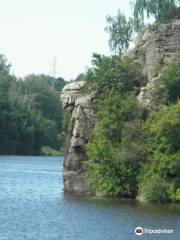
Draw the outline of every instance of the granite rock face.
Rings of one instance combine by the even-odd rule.
[[[85,83],[84,81],[74,82],[69,84],[65,86],[61,93],[61,101],[64,109],[71,112],[71,118],[70,122],[66,141],[64,161],[64,170],[63,174],[64,178],[64,192],[70,192],[78,194],[87,194],[87,175],[85,169],[84,171],[83,162],[87,160],[87,158],[84,146],[87,142],[89,137],[90,132],[93,128],[95,124],[95,117],[94,112],[92,108],[92,103],[95,98],[95,93],[90,94],[86,96],[81,96],[81,91]]]
[[[134,49],[129,51],[126,55],[135,59],[142,64],[143,68],[143,75],[147,82],[147,84],[142,88],[140,93],[138,97],[139,101],[143,104],[146,109],[151,110],[156,109],[157,105],[156,98],[156,92],[157,86],[160,82],[161,75],[167,64],[175,60],[180,60],[180,20],[173,20],[166,23],[153,27],[149,28],[142,36],[137,38]]]
[[[85,149],[85,145],[88,141],[90,131],[95,127],[96,121],[92,106],[95,99],[95,93],[84,96],[81,93],[82,89],[85,84],[85,81],[80,81],[71,83],[65,86],[61,94],[61,101],[65,110],[69,111],[71,114],[71,118],[67,138],[65,150],[64,169],[64,188],[65,192],[70,192],[78,194],[87,194],[87,174],[83,166],[83,162],[87,160]],[[142,64],[142,70],[144,81],[140,93],[138,97],[139,101],[148,111],[155,110],[160,107],[159,103],[157,101],[157,85],[161,84],[161,76],[168,63],[174,60],[180,60],[180,20],[173,20],[166,23],[153,27],[149,27],[142,36],[138,37],[134,49],[130,50],[125,56],[131,57]]]

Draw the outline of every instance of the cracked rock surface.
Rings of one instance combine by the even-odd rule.
[[[75,82],[66,85],[61,93],[61,101],[64,109],[71,112],[71,118],[70,122],[66,141],[64,161],[64,170],[63,174],[64,178],[64,192],[72,192],[78,194],[83,194],[87,193],[87,175],[85,169],[84,171],[83,162],[87,160],[86,152],[84,147],[88,140],[91,129],[93,129],[95,124],[95,117],[94,112],[92,108],[92,103],[95,98],[95,93],[90,94],[86,96],[81,96],[81,91],[85,84],[84,80],[83,81]]]
[[[142,64],[143,70],[143,75],[147,82],[146,86],[142,87],[141,91],[138,97],[139,101],[143,104],[146,109],[150,110],[154,110],[157,106],[156,98],[156,94],[157,85],[161,83],[161,76],[163,71],[168,64],[169,63],[175,60],[180,60],[180,20],[172,20],[168,22],[157,26],[147,29],[143,35],[137,38],[134,49],[130,50],[125,56],[131,57],[135,59]]]

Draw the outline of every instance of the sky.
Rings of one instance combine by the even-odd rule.
[[[116,16],[118,8],[127,16],[131,16],[131,9],[129,5],[130,0],[43,0],[0,0],[0,54],[4,54],[8,60],[12,65],[12,70],[15,75],[19,77],[23,77],[29,74],[53,74],[53,59],[56,58],[56,76],[62,76],[67,80],[74,79],[80,73],[85,71],[90,64],[93,52],[108,55],[110,54],[108,44],[108,35],[104,30],[107,15]]]

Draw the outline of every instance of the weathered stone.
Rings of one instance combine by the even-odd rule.
[[[135,48],[126,54],[126,56],[130,57],[135,59],[142,64],[144,78],[148,79],[147,80],[147,85],[142,88],[138,98],[140,102],[145,108],[149,110],[153,110],[157,108],[157,101],[155,101],[157,85],[160,83],[160,77],[163,71],[167,64],[175,60],[180,59],[180,20],[173,20],[166,23],[160,25],[156,27],[150,28],[141,36],[136,39]]]
[[[87,160],[86,152],[85,151],[84,146],[88,141],[89,135],[91,130],[94,126],[95,122],[95,118],[94,113],[92,107],[92,103],[95,97],[95,93],[92,93],[86,96],[81,96],[81,91],[85,83],[84,81],[74,82],[69,84],[65,86],[61,93],[61,101],[64,108],[72,113],[71,117],[67,138],[65,149],[64,164],[64,192],[72,192],[78,194],[87,194],[87,174],[83,166],[83,162]]]
[[[86,152],[84,147],[88,140],[91,129],[96,128],[95,116],[93,111],[92,104],[95,98],[95,93],[84,96],[82,96],[81,91],[85,83],[84,81],[80,81],[71,83],[65,86],[61,94],[61,101],[65,109],[71,112],[71,118],[67,138],[65,150],[64,169],[64,190],[67,192],[72,192],[78,194],[87,194],[87,174],[83,166],[83,162],[87,160]],[[158,107],[157,96],[157,87],[161,82],[161,76],[168,63],[180,59],[180,20],[172,20],[170,22],[156,26],[151,27],[141,36],[136,41],[135,48],[131,50],[125,55],[123,57],[127,56],[142,64],[142,70],[144,78],[144,85],[141,89],[140,93],[138,97],[140,103],[149,111],[157,109],[160,105]]]
[[[87,173],[85,172],[79,173],[75,171],[64,171],[63,175],[64,179],[64,188],[65,192],[80,194],[87,194]]]
[[[77,98],[80,94],[80,89],[82,89],[85,83],[84,81],[78,81],[80,82],[75,82],[68,84],[64,87],[62,92],[61,93],[61,101],[64,109],[66,109],[70,111],[74,110],[73,109]]]

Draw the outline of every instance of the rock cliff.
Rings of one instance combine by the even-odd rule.
[[[83,163],[87,158],[84,146],[88,141],[90,130],[94,128],[95,124],[95,116],[93,111],[92,104],[95,98],[95,93],[85,96],[80,95],[85,82],[81,81],[71,83],[65,86],[61,94],[61,101],[65,110],[71,111],[71,118],[66,143],[64,165],[64,190],[68,192],[81,193],[87,193],[87,175],[83,167]],[[160,83],[161,74],[169,62],[180,59],[180,20],[174,20],[157,26],[151,27],[141,36],[137,38],[135,48],[129,51],[125,56],[131,57],[142,64],[142,68],[144,79],[146,84],[142,87],[138,98],[141,104],[150,111],[157,108],[156,93],[156,85]]]
[[[92,103],[95,97],[95,93],[90,94],[86,96],[81,96],[81,91],[85,83],[83,80],[78,82],[74,82],[66,85],[61,93],[61,100],[64,109],[70,111],[71,115],[71,119],[70,122],[66,141],[64,161],[64,170],[63,174],[64,178],[64,192],[73,192],[79,194],[83,194],[87,193],[87,185],[86,181],[87,179],[87,175],[83,167],[83,162],[87,159],[85,151],[84,146],[87,142],[89,137],[90,131],[94,126],[95,122],[95,118],[94,113],[92,107]]]
[[[157,86],[160,82],[161,75],[168,63],[174,60],[180,59],[180,20],[173,20],[166,23],[156,26],[149,27],[142,36],[138,37],[135,44],[135,48],[129,51],[126,55],[135,59],[142,64],[144,77],[146,80],[147,84],[142,88],[140,93],[138,97],[139,101],[143,104],[146,109],[151,110],[156,109],[157,105],[156,98],[155,99],[156,94],[156,90]]]

